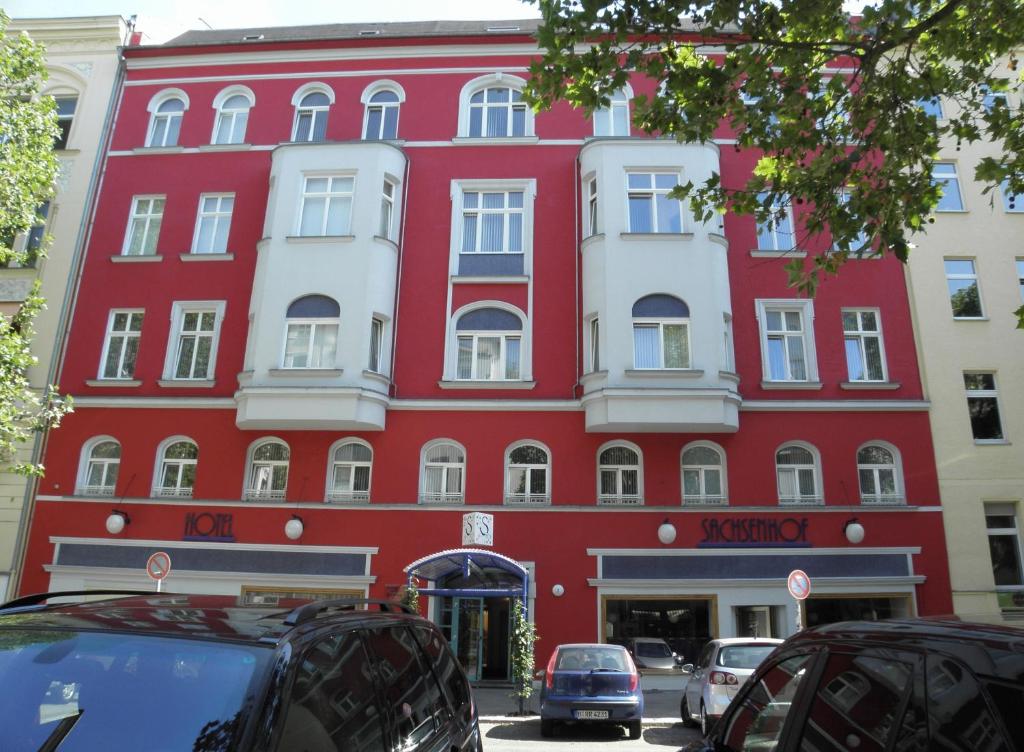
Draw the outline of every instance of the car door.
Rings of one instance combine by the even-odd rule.
[[[412,628],[448,703],[450,709],[452,730],[450,735],[453,747],[461,752],[474,752],[478,749],[479,731],[471,689],[468,679],[438,629],[428,623],[416,623]]]
[[[704,683],[704,678],[711,661],[711,657],[715,649],[715,645],[712,641],[704,646],[699,655],[692,675],[686,687],[687,704],[691,715],[699,712]]]

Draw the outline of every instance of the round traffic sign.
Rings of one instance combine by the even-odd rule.
[[[803,600],[807,598],[811,591],[811,582],[809,576],[803,571],[798,569],[792,571],[787,578],[787,587],[791,596],[798,600]]]
[[[152,579],[159,581],[167,577],[171,570],[171,563],[170,556],[165,552],[159,551],[154,553],[148,558],[146,566],[146,573]]]

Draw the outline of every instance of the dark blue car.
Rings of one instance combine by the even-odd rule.
[[[611,724],[625,726],[631,739],[639,739],[642,732],[642,718],[644,705],[639,673],[629,653],[621,646],[605,644],[565,644],[556,647],[546,667],[540,696],[541,734],[546,737],[553,735],[555,723],[578,724]]]

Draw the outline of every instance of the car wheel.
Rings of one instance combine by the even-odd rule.
[[[634,740],[642,738],[642,722],[639,720],[629,722],[628,727],[629,738]]]
[[[692,718],[688,705],[685,693],[684,691],[680,706],[680,715],[684,726],[688,727],[692,727],[696,725]]]
[[[700,732],[703,737],[707,737],[710,730],[710,724],[705,707],[702,702],[700,709]]]
[[[554,721],[547,719],[541,719],[541,737],[549,737],[553,736],[554,730]]]

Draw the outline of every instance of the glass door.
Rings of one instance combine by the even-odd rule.
[[[483,599],[455,597],[452,604],[451,645],[460,663],[471,681],[477,681],[481,678],[482,658],[482,647],[484,627],[483,610]]]

